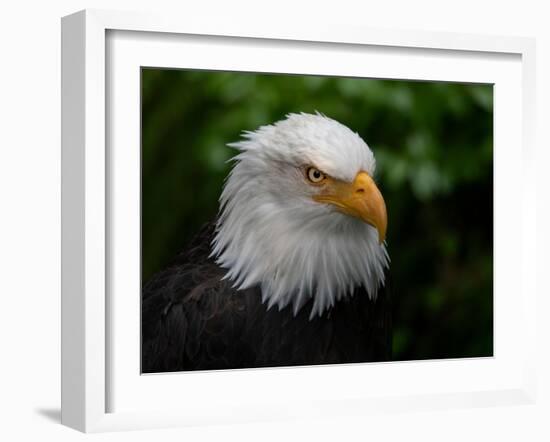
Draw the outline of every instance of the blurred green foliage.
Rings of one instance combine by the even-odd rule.
[[[142,69],[142,281],[167,264],[204,222],[216,216],[221,188],[231,165],[225,162],[236,153],[225,145],[240,138],[240,133],[282,119],[289,112],[321,112],[341,122],[360,134],[373,150],[377,160],[377,180],[387,203],[389,224],[387,239],[391,261],[394,333],[393,352],[395,360],[437,358],[491,356],[493,351],[493,161],[493,89],[491,85],[238,73]]]

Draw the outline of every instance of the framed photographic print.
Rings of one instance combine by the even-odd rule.
[[[534,394],[533,349],[535,293],[527,260],[534,245],[532,186],[529,176],[534,86],[534,45],[530,39],[356,29],[296,29],[214,24],[108,11],[85,11],[63,18],[63,132],[62,423],[83,431],[172,426],[402,410],[530,402]]]

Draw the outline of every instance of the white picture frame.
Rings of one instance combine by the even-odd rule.
[[[265,23],[216,23],[194,17],[176,18],[121,12],[86,10],[62,19],[62,423],[85,432],[192,425],[221,422],[239,422],[345,414],[523,403],[533,403],[536,391],[534,354],[536,303],[535,276],[535,215],[533,164],[533,123],[535,87],[535,48],[533,39],[522,38],[350,28],[342,26],[313,26],[269,25]],[[341,367],[297,368],[204,373],[192,376],[192,384],[213,383],[226,399],[216,402],[211,395],[200,399],[200,390],[188,390],[182,407],[113,406],[112,392],[116,390],[120,405],[136,402],[131,391],[138,391],[148,404],[158,404],[171,386],[185,381],[168,376],[142,377],[130,366],[117,372],[132,355],[117,350],[117,339],[132,340],[113,325],[121,322],[121,307],[129,298],[111,299],[110,292],[115,286],[111,266],[116,259],[112,246],[118,232],[111,216],[119,199],[112,192],[113,179],[125,159],[111,156],[110,145],[117,142],[116,128],[109,130],[106,123],[126,125],[135,144],[135,121],[117,119],[116,109],[109,107],[110,82],[116,81],[116,73],[108,67],[120,61],[130,67],[140,66],[140,58],[134,56],[136,45],[147,45],[148,40],[168,39],[168,44],[181,44],[188,35],[197,38],[215,37],[224,45],[247,41],[254,47],[269,42],[296,49],[323,47],[333,51],[373,48],[382,56],[396,48],[406,56],[410,51],[423,51],[419,55],[432,57],[434,70],[438,69],[437,59],[445,57],[471,58],[473,63],[510,57],[510,82],[502,77],[511,96],[500,96],[519,105],[506,111],[496,99],[494,113],[502,115],[495,137],[495,151],[499,151],[499,167],[516,167],[522,183],[515,196],[521,201],[522,209],[508,220],[521,231],[513,246],[521,265],[521,274],[515,276],[501,272],[521,294],[513,303],[522,313],[513,325],[507,322],[504,286],[495,282],[496,327],[495,346],[500,342],[501,352],[488,360],[431,361],[419,363],[363,364]],[[352,395],[346,393],[346,384],[318,392],[307,379],[342,379],[342,370],[346,370],[345,378],[385,376],[388,371],[418,379],[419,391],[398,383],[393,391],[377,390],[372,385]],[[422,391],[425,382],[439,371],[451,375],[463,373],[464,382],[443,380]],[[114,51],[108,36],[131,36],[122,46],[130,54],[127,58],[118,46]],[[273,381],[272,403],[261,402],[261,386]],[[277,397],[277,382],[295,386],[295,395]],[[228,386],[250,384],[240,398]],[[159,50],[157,45],[153,50],[157,57],[169,56],[173,49]],[[501,250],[496,231],[495,256],[510,252]],[[298,394],[311,394],[308,402],[300,402]],[[410,71],[409,78],[424,78],[423,74]],[[140,92],[129,82],[128,95]],[[441,72],[425,79],[434,79],[446,71],[442,62]],[[490,378],[498,380],[484,387],[483,381]],[[503,257],[499,269],[505,269],[507,260]],[[498,214],[499,201],[496,197],[495,221]],[[495,189],[499,187],[499,173],[497,169]],[[509,129],[511,140],[502,139]],[[503,301],[499,309],[499,290]]]

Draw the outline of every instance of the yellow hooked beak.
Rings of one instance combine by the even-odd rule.
[[[365,172],[359,172],[352,183],[342,181],[333,179],[329,180],[323,190],[312,198],[318,202],[333,204],[338,210],[348,215],[356,217],[373,226],[377,229],[380,243],[385,240],[387,227],[387,215],[385,202],[379,190],[371,177]]]

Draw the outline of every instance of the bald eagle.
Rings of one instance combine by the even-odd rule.
[[[375,159],[372,151],[359,135],[340,123],[321,114],[288,114],[286,119],[243,134],[242,140],[228,145],[238,151],[221,194],[218,217],[206,225],[169,267],[153,276],[144,286],[142,292],[142,372],[147,373],[176,371],[344,363],[389,360],[391,348],[391,322],[387,278],[389,259],[385,242],[387,219],[385,202],[374,181]]]

